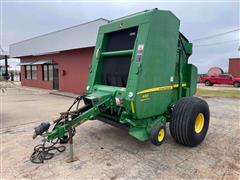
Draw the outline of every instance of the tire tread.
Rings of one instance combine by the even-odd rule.
[[[177,143],[182,144],[188,146],[195,146],[195,142],[192,142],[189,131],[189,127],[192,120],[192,113],[190,112],[193,112],[195,107],[196,108],[202,106],[207,106],[208,109],[208,107],[207,103],[203,100],[199,98],[195,97],[192,97],[188,96],[190,97],[185,97],[180,99],[175,105],[173,110],[172,117],[170,123],[170,132],[172,136]]]

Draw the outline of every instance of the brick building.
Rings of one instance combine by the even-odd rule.
[[[98,19],[93,21],[69,28],[32,38],[21,42],[15,43],[10,45],[10,57],[20,58],[21,74],[21,85],[48,89],[54,89],[62,91],[84,94],[86,85],[87,83],[89,67],[91,63],[93,53],[99,27],[103,24],[107,23],[108,21],[104,19]]]
[[[228,71],[229,69],[229,74],[233,75],[235,77],[240,77],[240,58],[230,58],[229,61],[229,66]]]

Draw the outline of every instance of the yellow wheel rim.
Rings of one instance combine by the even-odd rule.
[[[165,130],[163,129],[162,128],[159,132],[158,136],[158,140],[159,142],[163,141],[165,134]]]
[[[195,131],[196,133],[200,133],[202,130],[204,126],[204,115],[201,113],[199,113],[196,118],[195,125]]]

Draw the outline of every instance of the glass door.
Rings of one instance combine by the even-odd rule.
[[[59,73],[58,64],[54,64],[53,67],[53,89],[58,90],[59,88]]]

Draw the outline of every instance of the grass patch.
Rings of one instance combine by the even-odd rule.
[[[200,96],[204,96],[219,97],[227,97],[236,98],[240,98],[240,91],[238,90],[210,90],[198,88],[197,91],[196,95]]]

